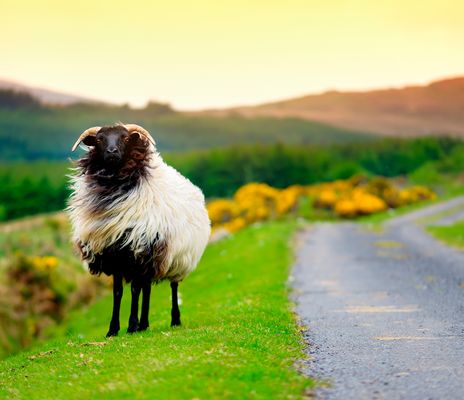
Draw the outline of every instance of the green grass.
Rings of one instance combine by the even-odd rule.
[[[435,237],[445,243],[458,248],[464,249],[464,222],[458,222],[454,224],[449,226],[431,226],[427,227],[427,231]]]
[[[292,258],[289,241],[296,228],[295,222],[274,222],[248,228],[231,237],[209,246],[197,270],[179,287],[183,303],[181,307],[183,326],[175,329],[169,328],[170,316],[169,286],[165,283],[155,287],[152,293],[151,314],[151,327],[147,332],[134,335],[125,334],[129,308],[129,291],[126,287],[121,316],[122,329],[119,337],[108,340],[104,339],[111,310],[111,297],[105,297],[86,310],[74,313],[57,338],[31,350],[10,357],[0,363],[0,398],[52,399],[105,399],[138,398],[155,399],[302,398],[306,388],[311,387],[313,382],[299,374],[295,368],[295,363],[304,357],[302,340],[288,298],[287,275]]]
[[[296,212],[296,216],[300,218],[304,218],[305,220],[313,222],[322,221],[336,221],[337,217],[329,210],[318,208],[313,207],[314,199],[306,196],[302,196],[299,202],[298,208]]]
[[[0,162],[0,177],[4,177],[9,176],[16,181],[20,181],[27,178],[29,181],[34,183],[40,181],[46,177],[53,186],[62,185],[67,181],[66,175],[70,173],[69,169],[72,164],[68,161],[53,161],[41,160],[43,161],[26,162],[28,161],[4,162]]]

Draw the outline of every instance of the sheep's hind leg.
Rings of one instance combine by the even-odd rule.
[[[171,282],[170,287],[171,285],[172,299],[171,320],[171,327],[174,326],[180,326],[181,324],[180,316],[180,312],[178,304],[178,282]]]
[[[123,293],[123,280],[122,273],[116,271],[113,275],[113,307],[112,318],[110,324],[109,330],[106,336],[108,337],[115,336],[118,334],[120,327],[119,317],[120,313],[120,306]]]
[[[131,301],[131,310],[127,332],[132,333],[139,331],[138,308],[139,299],[141,288],[141,284],[138,280],[134,279],[132,282],[131,287],[132,300]]]
[[[149,281],[145,283],[144,283],[142,287],[142,292],[143,296],[142,301],[142,305],[141,316],[138,331],[142,331],[146,330],[149,326],[149,317],[148,319],[149,313],[150,298],[151,290],[151,282]]]

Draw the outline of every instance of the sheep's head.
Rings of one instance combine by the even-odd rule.
[[[154,141],[150,134],[143,128],[137,125],[131,124],[124,125],[121,124],[113,126],[97,127],[90,128],[83,132],[72,148],[73,152],[81,142],[88,146],[92,147],[95,154],[103,163],[109,167],[116,167],[125,161],[135,147],[147,146],[150,141],[154,146]]]

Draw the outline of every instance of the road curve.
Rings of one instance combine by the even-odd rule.
[[[464,206],[464,196],[390,220],[381,231],[371,230],[363,224],[347,223],[322,223],[314,225],[299,235],[296,260],[291,277],[297,312],[308,329],[305,334],[308,341],[309,360],[305,362],[306,373],[327,382],[329,386],[318,389],[317,394],[320,399],[464,399],[464,253],[444,246],[426,234],[416,223],[419,219],[448,210],[463,214],[457,207]]]

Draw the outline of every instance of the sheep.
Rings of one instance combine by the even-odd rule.
[[[83,142],[90,150],[76,162],[76,166],[70,176],[72,190],[66,210],[72,224],[72,239],[90,273],[98,275],[102,273],[113,276],[113,310],[107,337],[118,335],[120,328],[119,316],[124,282],[131,283],[131,308],[127,332],[131,333],[145,330],[150,326],[148,319],[151,285],[164,280],[170,280],[172,302],[171,317],[171,326],[177,326],[181,324],[177,292],[179,282],[195,269],[206,247],[210,234],[210,223],[202,191],[173,168],[165,163],[156,148],[156,144],[150,133],[140,126],[133,124],[118,124],[111,126],[89,128],[83,132],[72,147],[72,152]],[[140,321],[138,315],[139,295],[143,294]]]

